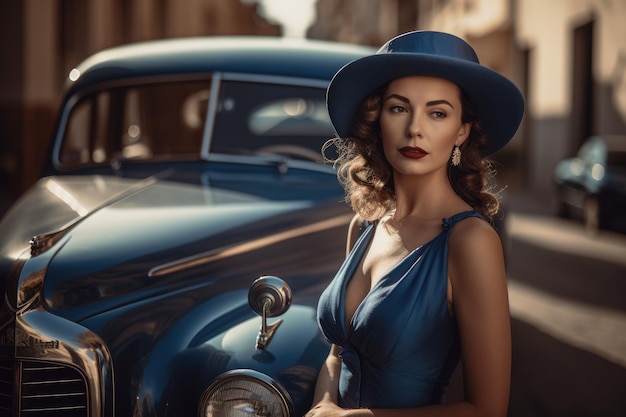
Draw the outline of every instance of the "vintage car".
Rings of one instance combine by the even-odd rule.
[[[578,151],[575,157],[564,159],[557,164],[554,173],[554,179],[557,191],[558,214],[563,217],[581,217],[588,231],[594,232],[601,228],[626,233],[626,135],[600,135],[590,137],[585,141]]]
[[[325,89],[334,73],[346,63],[372,51],[364,47],[279,38],[216,37],[154,41],[117,47],[89,57],[70,73],[42,177],[5,215],[0,224],[0,415],[84,417],[113,416],[300,416],[310,407],[317,373],[329,349],[315,321],[316,299],[343,260],[349,212],[332,166],[322,162],[320,148],[334,134],[325,107]]]

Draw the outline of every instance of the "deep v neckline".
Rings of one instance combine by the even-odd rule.
[[[377,290],[380,285],[388,280],[388,277],[402,265],[414,256],[416,252],[423,250],[444,233],[445,227],[429,240],[423,244],[413,249],[402,258],[378,279],[378,281],[369,289],[365,295],[357,305],[352,315],[348,321],[346,298],[348,285],[354,277],[356,270],[361,266],[364,257],[374,237],[378,222],[374,222],[365,229],[361,237],[356,244],[353,252],[352,267],[348,272],[349,279],[344,280],[341,293],[344,331],[347,338],[353,328],[354,319],[365,304],[369,296]],[[443,225],[447,220],[453,217],[443,219]]]
[[[363,307],[370,296],[373,293],[401,266],[414,257],[417,252],[424,250],[443,235],[446,231],[459,221],[469,216],[468,215],[475,212],[474,210],[467,210],[455,214],[449,217],[442,218],[442,228],[440,232],[421,245],[413,249],[402,258],[378,279],[378,281],[367,292],[358,304],[349,320],[348,319],[346,300],[347,292],[347,287],[354,277],[355,272],[361,265],[364,257],[373,239],[378,223],[378,221],[372,223],[363,231],[361,236],[357,241],[353,251],[350,256],[352,256],[351,262],[352,266],[348,273],[349,278],[344,280],[341,292],[342,318],[344,334],[347,338],[352,331],[355,318]]]

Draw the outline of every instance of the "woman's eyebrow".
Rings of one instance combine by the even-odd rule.
[[[441,100],[433,100],[426,103],[427,106],[431,106],[442,105],[442,104],[447,105],[454,109],[454,107],[449,101],[444,99],[439,99]],[[411,103],[409,99],[401,95],[397,94],[391,94],[385,98],[385,101],[389,100],[393,98],[397,99],[408,104]]]
[[[454,108],[454,106],[448,101],[444,99],[440,99],[442,100],[435,100],[427,102],[427,106],[434,106],[444,104],[450,106],[453,110]]]
[[[397,99],[406,103],[410,103],[410,100],[407,98],[398,94],[391,94],[385,98],[385,101],[387,101],[393,98]]]

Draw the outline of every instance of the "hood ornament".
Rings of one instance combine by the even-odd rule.
[[[254,281],[248,293],[248,301],[251,308],[262,317],[261,327],[256,340],[256,350],[266,349],[274,335],[275,332],[282,322],[282,318],[268,325],[267,318],[274,317],[284,314],[290,308],[292,297],[292,292],[289,286],[280,278],[273,276],[262,276]]]
[[[29,242],[31,249],[31,256],[36,256],[40,255],[49,249],[53,246],[65,236],[73,227],[75,223],[73,223],[68,226],[59,230],[52,232],[37,235],[32,237]]]

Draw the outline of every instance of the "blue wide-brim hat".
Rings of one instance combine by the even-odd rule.
[[[454,35],[432,31],[414,31],[397,36],[381,47],[375,54],[352,61],[340,69],[333,77],[327,91],[327,104],[330,117],[338,137],[350,137],[353,116],[364,99],[374,90],[398,78],[417,75],[443,78],[455,83],[465,92],[478,116],[482,130],[490,137],[486,156],[495,153],[510,141],[520,125],[524,111],[524,99],[518,88],[506,77],[480,64],[477,55],[469,44]]]

